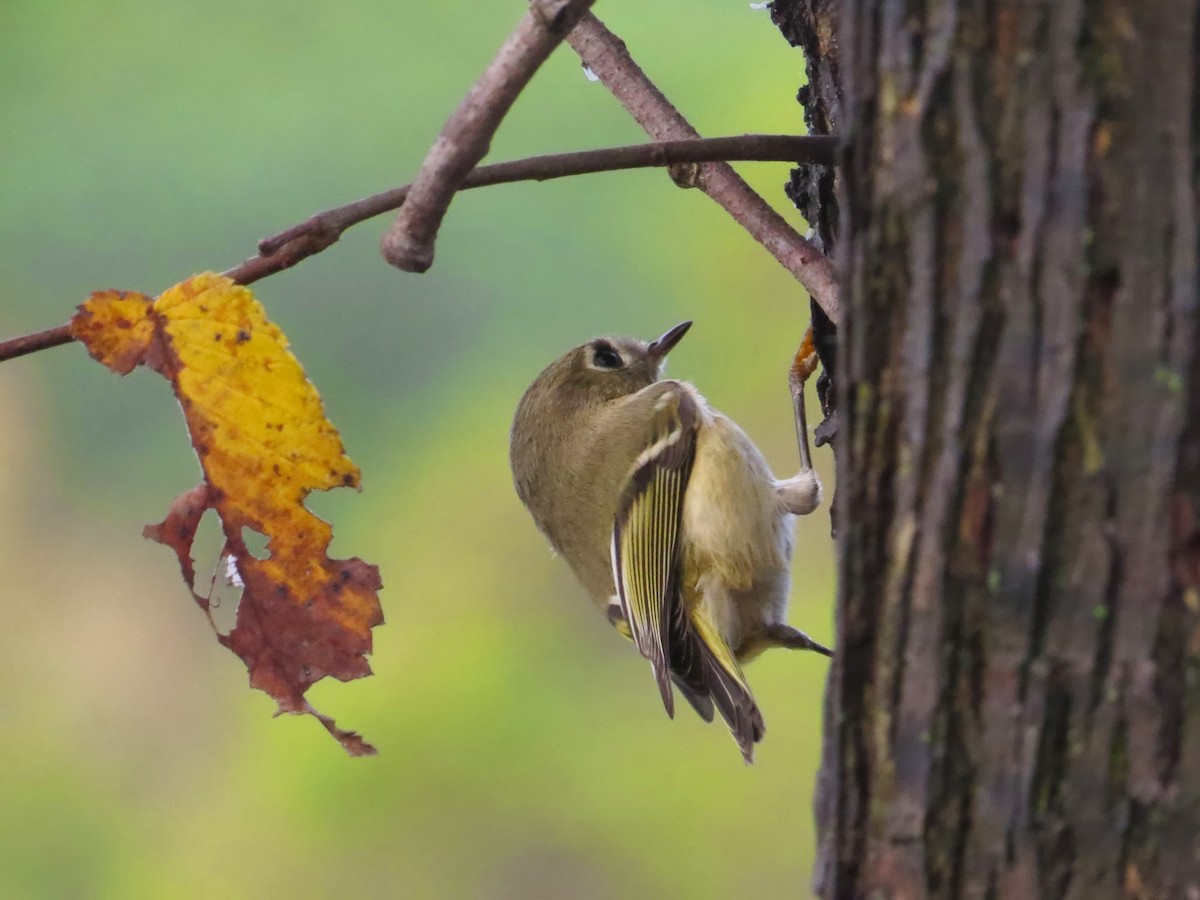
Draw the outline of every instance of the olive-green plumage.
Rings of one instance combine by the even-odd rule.
[[[673,715],[672,682],[707,721],[718,708],[748,762],[764,730],[762,716],[739,667],[770,645],[830,652],[785,623],[793,548],[793,514],[808,513],[820,503],[820,484],[811,468],[786,481],[776,481],[758,449],[734,422],[712,409],[690,383],[661,379],[664,358],[691,325],[684,322],[652,343],[626,338],[599,338],[575,348],[549,365],[527,390],[518,407],[511,432],[511,463],[517,492],[556,551],[567,561],[593,601],[651,662],[667,712]]]

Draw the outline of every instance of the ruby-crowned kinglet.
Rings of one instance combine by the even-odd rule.
[[[665,357],[692,325],[685,321],[650,343],[630,338],[599,338],[575,348],[549,365],[527,390],[518,407],[511,432],[510,456],[516,490],[537,524],[611,622],[649,659],[667,712],[674,716],[672,681],[704,720],[711,722],[716,704],[748,763],[764,731],[763,719],[739,666],[772,646],[831,652],[785,622],[793,547],[793,514],[808,514],[820,503],[821,485],[809,466],[792,479],[777,482],[757,447],[734,422],[712,408],[690,383],[661,379]]]

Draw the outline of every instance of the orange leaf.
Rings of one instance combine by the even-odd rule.
[[[377,568],[358,559],[331,560],[326,553],[333,534],[330,527],[302,505],[310,490],[359,485],[359,471],[345,454],[339,434],[325,417],[319,396],[290,352],[283,332],[270,322],[250,291],[224,277],[206,272],[171,288],[154,301],[140,293],[94,292],[72,321],[72,332],[97,360],[122,374],[145,363],[170,380],[182,408],[206,481],[178,498],[163,523],[147,527],[144,534],[176,550],[186,583],[207,615],[210,601],[195,592],[191,548],[201,517],[211,507],[220,518],[228,554],[244,587],[234,630],[217,638],[246,661],[252,685],[274,696],[281,712],[313,714],[355,756],[375,752],[359,735],[341,730],[304,700],[306,689],[328,674],[343,681],[368,675],[372,627],[383,622],[377,592],[381,586]],[[266,536],[268,556],[258,560],[246,549],[243,527]]]
[[[108,290],[93,293],[71,322],[72,337],[84,343],[93,357],[119,374],[125,375],[142,362],[155,332],[154,322],[150,315],[153,301],[143,294]]]

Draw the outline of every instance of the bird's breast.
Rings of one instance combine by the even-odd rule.
[[[762,454],[734,422],[714,412],[698,436],[695,460],[683,507],[683,569],[681,583],[685,603],[699,608],[735,648],[765,622],[782,621],[786,610],[793,542],[792,517],[777,501],[772,474]]]
[[[683,514],[683,534],[688,553],[708,558],[731,587],[747,589],[759,571],[789,567],[792,551],[791,517],[778,504],[772,474],[760,452],[736,424],[720,414],[714,415],[698,436],[695,460],[685,499]]]

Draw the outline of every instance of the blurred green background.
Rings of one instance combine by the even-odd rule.
[[[349,893],[414,897],[807,897],[813,844],[811,798],[819,750],[825,659],[804,654],[769,653],[748,671],[769,727],[754,767],[746,768],[722,725],[665,717],[647,667],[591,607],[519,506],[507,473],[507,426],[522,389],[555,354],[600,332],[653,336],[685,317],[697,321],[671,365],[746,428],[781,474],[797,460],[784,371],[806,323],[807,304],[795,281],[701,194],[676,190],[662,172],[631,172],[471,192],[455,201],[427,276],[401,275],[376,256],[383,221],[361,225],[328,252],[254,288],[285,332],[364,474],[364,492],[314,496],[310,506],[335,522],[334,553],[380,564],[387,624],[376,632],[372,679],[316,686],[313,704],[378,745],[378,758],[350,760],[311,718],[272,718],[273,701],[247,688],[243,664],[218,644],[182,586],[172,554],[139,536],[199,474],[175,403],[162,379],[144,370],[119,380],[72,345],[0,365],[0,684],[0,897],[318,897]],[[321,209],[409,179],[441,125],[521,13],[524,3],[158,3],[7,0],[0,20],[0,337],[60,324],[91,289],[118,287],[155,293],[198,270],[227,268],[253,252],[256,240]],[[704,134],[798,130],[802,58],[746,0],[607,0],[597,11]],[[601,86],[587,81],[570,52],[555,54],[500,128],[491,159],[640,141],[643,134]],[[831,638],[832,554],[825,511],[800,523],[791,620],[825,642]],[[742,172],[781,209],[786,164],[743,164]]]

